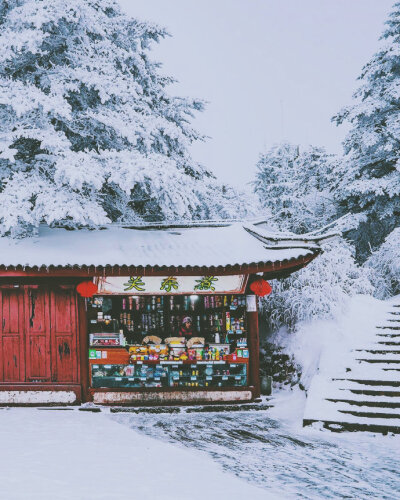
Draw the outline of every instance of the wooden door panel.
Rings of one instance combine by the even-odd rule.
[[[25,318],[26,340],[26,374],[28,382],[47,382],[51,380],[50,355],[50,332],[49,309],[49,293],[47,289],[26,287],[25,296],[25,305],[26,313]]]
[[[16,288],[4,288],[0,290],[0,323],[1,327],[0,344],[0,382],[22,382],[25,380],[24,331],[24,317],[23,290]]]
[[[17,289],[6,289],[2,291],[2,335],[9,334],[19,335],[20,331],[20,327],[19,323],[20,315],[19,305],[21,292]]]
[[[76,357],[75,348],[74,350],[72,336],[56,336],[54,348],[55,352],[53,368],[53,381],[62,382],[73,382],[76,380],[75,373],[75,365],[74,361]]]
[[[56,289],[51,292],[51,319],[52,367],[52,381],[57,382],[78,382],[77,338],[77,312],[75,291],[72,289]]]
[[[48,328],[48,293],[46,290],[37,288],[28,288],[28,328],[29,334],[41,334],[46,336]]]
[[[54,305],[52,312],[53,327],[53,331],[57,334],[66,334],[64,333],[72,334],[74,325],[73,316],[73,307],[71,294],[73,293],[69,290],[58,290],[53,293]]]
[[[28,343],[27,358],[27,381],[34,382],[32,381],[43,382],[50,381],[50,365],[48,357],[48,347],[47,349],[48,340],[45,335],[30,335]]]
[[[8,382],[18,382],[23,381],[23,374],[21,368],[22,361],[23,347],[20,340],[17,336],[3,336],[3,380],[1,381]]]

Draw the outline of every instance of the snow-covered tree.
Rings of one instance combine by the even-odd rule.
[[[363,260],[382,243],[384,238],[400,223],[400,48],[400,3],[395,3],[381,38],[381,44],[378,51],[365,66],[359,78],[361,83],[354,96],[354,103],[340,112],[334,119],[339,124],[348,121],[352,126],[344,142],[346,171],[342,177],[337,194],[342,213],[349,212],[360,215],[359,219],[360,223],[359,229],[352,235],[356,242],[359,257]]]
[[[83,225],[94,226],[112,221],[131,221],[143,218],[152,220],[238,215],[235,210],[224,203],[224,190],[210,173],[194,162],[189,151],[190,144],[203,138],[190,126],[194,113],[204,107],[200,100],[169,96],[167,88],[173,79],[162,75],[159,64],[150,59],[151,45],[166,36],[166,31],[152,24],[140,22],[123,14],[115,0],[0,0],[0,234],[24,235],[43,222],[73,227]]]
[[[318,230],[331,223],[335,224],[338,216],[338,208],[335,202],[334,195],[343,164],[337,156],[328,154],[323,148],[310,147],[302,151],[299,146],[284,143],[274,147],[261,156],[258,165],[254,188],[262,206],[272,214],[272,221],[276,226],[297,233],[301,233]],[[359,293],[372,293],[373,289],[369,277],[370,273],[357,265],[354,259],[352,247],[342,238],[326,241],[323,245],[324,253],[302,270],[283,280],[273,280],[273,293],[262,301],[262,310],[264,319],[272,330],[284,325],[292,328],[302,321],[320,318],[333,317],[345,304],[349,296]]]
[[[336,182],[333,172],[338,162],[336,157],[327,153],[323,148],[309,147],[302,151],[298,145],[283,143],[274,146],[259,157],[255,182],[253,183],[254,189],[259,198],[262,207],[271,211],[275,222],[282,228],[299,233],[310,231],[325,225],[335,218],[337,212],[333,197],[332,190]]]
[[[271,281],[273,289],[272,293],[262,301],[262,309],[264,318],[272,329],[276,329],[282,325],[292,328],[302,321],[309,321],[313,319],[333,318],[345,307],[349,297],[358,294],[372,294],[374,290],[370,280],[370,274],[356,264],[351,246],[342,239],[327,241],[323,246],[324,253],[313,261],[305,268],[283,280],[275,280]]]
[[[374,284],[376,289],[375,294],[378,298],[386,298],[392,295],[400,294],[400,228],[395,228],[389,235],[379,249],[374,252],[365,264],[365,268],[373,271]]]

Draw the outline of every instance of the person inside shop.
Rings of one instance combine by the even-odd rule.
[[[185,337],[186,339],[190,339],[196,335],[196,333],[193,327],[193,323],[191,317],[187,317],[183,318],[182,324],[179,330],[179,336],[181,337]]]

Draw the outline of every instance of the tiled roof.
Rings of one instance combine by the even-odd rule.
[[[236,222],[225,224],[199,224],[188,227],[152,226],[130,228],[118,226],[109,226],[99,230],[82,229],[73,231],[60,228],[41,227],[37,237],[14,240],[7,238],[0,238],[0,265],[5,267],[18,266],[34,267],[49,266],[134,266],[138,267],[161,266],[203,267],[244,265],[245,264],[289,261],[303,257],[310,257],[320,252],[320,246],[314,241],[306,241],[300,237],[284,235],[280,237],[275,233],[271,239],[266,238],[265,231],[258,230],[256,226]]]

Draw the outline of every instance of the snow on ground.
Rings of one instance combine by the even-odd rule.
[[[264,500],[274,498],[278,490],[278,499],[333,499],[337,498],[395,500],[400,499],[400,436],[384,436],[365,433],[348,433],[338,434],[327,431],[301,427],[302,412],[304,407],[304,393],[297,391],[279,393],[275,399],[275,410],[218,413],[141,414],[118,414],[111,417],[130,428],[165,442],[175,443],[177,449],[186,448],[201,450],[213,459],[216,467],[221,466],[226,471],[264,489]],[[229,499],[231,495],[225,492],[220,499]],[[209,484],[212,491],[212,486],[206,479],[203,484]]]
[[[365,433],[350,433],[336,434],[311,428],[302,428],[300,416],[304,402],[304,394],[297,391],[279,393],[274,399],[275,410],[210,413],[189,413],[182,411],[176,414],[127,413],[111,414],[106,408],[100,413],[83,412],[75,408],[62,410],[17,408],[0,410],[0,498],[6,500],[129,500],[133,499],[154,500],[185,499],[251,500],[344,498],[394,500],[400,499],[400,436],[382,436]]]
[[[0,410],[0,499],[5,500],[117,500],[134,499],[147,500],[226,499],[238,500],[245,497],[257,500],[266,500],[264,491],[222,471],[207,455],[174,447],[170,444],[149,438],[117,423],[108,417],[107,413],[92,413],[75,410],[63,410],[14,408]]]

